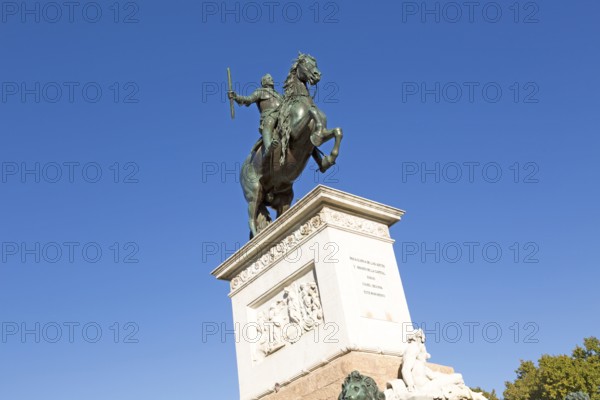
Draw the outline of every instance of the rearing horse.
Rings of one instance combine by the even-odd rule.
[[[319,166],[320,171],[324,172],[334,164],[339,152],[342,135],[342,128],[327,129],[327,120],[325,115],[316,105],[310,96],[307,84],[316,85],[322,77],[315,58],[309,55],[300,53],[292,66],[284,84],[284,98],[279,110],[277,125],[277,132],[281,142],[281,146],[271,146],[271,151],[267,154],[261,146],[253,150],[242,165],[240,180],[245,198],[248,203],[248,214],[251,239],[272,221],[266,206],[276,209],[277,217],[290,208],[293,198],[293,183],[303,171],[311,154]],[[335,137],[335,142],[330,154],[323,157],[317,147]]]

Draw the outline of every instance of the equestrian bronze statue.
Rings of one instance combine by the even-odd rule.
[[[284,92],[283,97],[275,91],[272,78],[268,74],[263,77],[261,88],[248,97],[240,96],[230,90],[228,94],[229,99],[243,105],[257,104],[261,114],[260,131],[262,137],[253,147],[241,168],[240,180],[248,208],[250,239],[272,222],[267,206],[275,209],[277,217],[290,208],[293,198],[293,183],[301,174],[311,156],[317,163],[320,171],[324,172],[334,164],[338,156],[342,135],[342,128],[327,129],[327,120],[325,115],[316,105],[308,90],[308,85],[314,86],[321,80],[321,74],[315,58],[307,54],[300,53],[292,65],[284,84]],[[324,155],[318,148],[321,144],[335,138],[334,145],[329,155]]]

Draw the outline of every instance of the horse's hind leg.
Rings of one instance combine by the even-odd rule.
[[[259,213],[259,208],[263,201],[263,197],[261,191],[261,186],[257,180],[253,181],[246,179],[242,181],[242,185],[245,197],[248,203],[248,222],[250,230],[250,239],[255,236],[258,232],[257,218]]]
[[[276,202],[277,202],[276,210],[277,212],[277,219],[286,211],[290,208],[292,203],[294,194],[291,188],[287,191],[278,193]]]
[[[250,231],[250,239],[252,239],[257,233],[257,210],[258,208],[256,199],[252,199],[248,204],[248,220]]]
[[[271,221],[271,217],[265,204],[263,203],[258,206],[257,212],[256,225],[256,227],[258,232],[260,232],[268,226]]]
[[[253,200],[248,203],[248,212],[250,232],[250,239],[251,239],[267,226],[271,221],[271,217],[264,202],[264,197],[262,187],[258,184],[253,194]]]
[[[250,240],[259,232],[260,228],[257,223],[258,217],[261,212],[260,208],[264,201],[264,197],[259,179],[259,174],[254,166],[257,162],[255,158],[256,154],[254,151],[243,163],[240,176],[240,181],[245,198],[248,204],[248,223],[250,231]]]

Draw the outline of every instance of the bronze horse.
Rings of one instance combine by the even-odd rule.
[[[276,130],[280,139],[280,145],[272,147],[267,154],[261,146],[256,146],[242,165],[240,180],[245,198],[248,203],[248,214],[251,239],[272,221],[267,206],[274,209],[278,217],[290,207],[293,199],[293,183],[300,175],[306,166],[308,159],[312,156],[318,164],[320,171],[324,172],[334,164],[338,156],[342,135],[342,128],[327,129],[327,120],[325,115],[316,105],[310,95],[307,84],[316,85],[322,77],[315,58],[309,55],[300,53],[292,66],[284,84],[284,98],[279,110]],[[324,157],[317,147],[335,137],[335,142],[330,154]]]

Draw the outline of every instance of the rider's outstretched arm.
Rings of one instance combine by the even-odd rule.
[[[260,100],[261,98],[261,93],[260,89],[256,89],[250,96],[242,96],[235,94],[234,100],[240,105],[243,105],[248,106]]]

